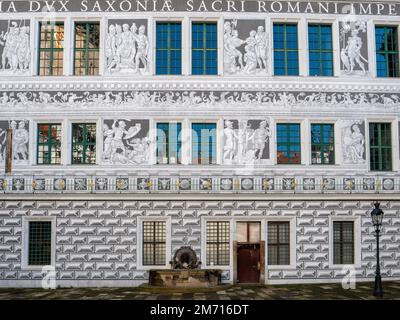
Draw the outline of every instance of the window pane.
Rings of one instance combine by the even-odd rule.
[[[163,221],[143,221],[143,265],[165,265],[166,261],[166,223]]]
[[[99,55],[100,33],[100,26],[98,22],[76,22],[75,25],[74,55],[74,75],[98,75],[99,71]]]
[[[51,221],[30,221],[29,224],[29,241],[28,264],[31,265],[42,265],[42,266],[51,264]]]
[[[399,59],[398,40],[397,27],[393,26],[375,26],[375,41],[377,68],[377,77],[399,77]]]
[[[217,66],[217,23],[200,23],[196,22],[192,24],[192,75],[215,75],[218,73]]]
[[[354,223],[351,221],[333,221],[333,234],[334,248],[333,252],[334,258],[334,264],[354,264]]]
[[[275,75],[286,75],[297,76],[299,73],[298,50],[297,24],[286,24],[276,23],[273,27],[274,37],[274,71]]]
[[[207,243],[206,245],[207,265],[229,265],[229,261],[230,251],[229,253],[230,245],[229,246],[230,238],[230,223],[223,221],[214,222],[209,221],[206,226],[207,230]]]
[[[371,170],[376,171],[392,171],[392,155],[391,132],[391,123],[369,123],[370,139],[370,164]]]
[[[96,164],[96,124],[84,123],[86,124],[72,124],[72,164]]]
[[[290,227],[289,222],[268,222],[268,265],[286,265],[290,264]]]
[[[181,42],[181,23],[177,22],[157,22],[156,27],[156,74],[161,75],[176,75],[181,74],[181,57],[182,53]]]

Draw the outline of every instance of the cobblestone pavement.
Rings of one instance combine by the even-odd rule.
[[[356,289],[344,290],[340,284],[275,285],[255,286],[223,286],[216,289],[173,289],[144,287],[128,288],[67,288],[51,290],[35,289],[0,289],[0,300],[26,299],[41,300],[63,299],[72,300],[89,300],[98,299],[107,300],[111,299],[121,300],[132,299],[151,300],[263,300],[267,299],[304,300],[321,299],[325,300],[329,299],[354,299],[352,300],[377,299],[372,295],[373,287],[373,282],[357,284]],[[384,299],[393,299],[400,300],[400,281],[396,282],[383,282],[384,294]]]

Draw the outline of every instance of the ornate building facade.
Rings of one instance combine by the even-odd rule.
[[[168,269],[175,251],[184,245],[193,248],[201,261],[201,268],[221,269],[223,281],[229,283],[267,283],[338,282],[352,274],[360,281],[373,280],[375,268],[375,239],[370,214],[374,201],[379,201],[384,212],[381,254],[383,279],[400,279],[400,110],[399,49],[400,4],[392,1],[377,3],[363,2],[179,0],[82,1],[0,1],[0,276],[0,286],[40,286],[49,275],[54,276],[58,286],[131,286],[147,282],[149,269]],[[7,142],[12,146],[12,172],[5,172]],[[12,130],[12,141],[7,141],[7,128]]]

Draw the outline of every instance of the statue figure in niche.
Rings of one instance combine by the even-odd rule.
[[[248,37],[244,40],[239,38],[239,33],[237,29],[237,20],[233,20],[232,22],[226,21],[224,25],[224,70],[229,74],[254,74],[260,72],[267,73],[268,34],[264,30],[264,26],[258,26],[257,31],[251,30]],[[244,45],[244,54],[239,50]]]
[[[126,23],[122,25],[116,24],[110,24],[105,43],[105,52],[107,64],[107,71],[110,73],[116,73],[120,71],[127,71],[135,73],[147,74],[148,70],[148,64],[149,44],[148,39],[145,33],[146,29],[144,25],[140,25],[139,30],[134,22],[130,27]]]
[[[1,58],[1,71],[9,70],[13,73],[24,73],[29,70],[31,53],[30,47],[29,26],[25,26],[25,20],[21,20],[19,26],[16,21],[8,22],[8,27],[6,32],[3,31],[0,35],[0,45],[3,46],[3,50]]]
[[[149,151],[150,139],[146,136],[142,138],[135,137],[142,131],[142,127],[141,123],[137,123],[127,129],[126,121],[122,120],[114,120],[111,129],[105,122],[103,129],[103,134],[104,138],[103,145],[103,160],[112,164],[142,164],[148,162],[149,158]]]
[[[15,120],[11,121],[9,126],[12,130],[13,136],[12,143],[13,155],[13,159],[18,161],[20,160],[24,160],[24,161],[28,160],[28,147],[27,145],[29,141],[29,134],[25,127],[25,121],[21,121],[17,124]]]
[[[225,164],[253,164],[262,160],[265,147],[271,134],[270,130],[267,126],[267,121],[261,121],[259,124],[257,129],[253,129],[247,120],[238,120],[238,129],[234,129],[233,121],[229,120],[225,120],[224,139],[224,149],[223,160]]]
[[[368,64],[368,60],[362,55],[361,50],[363,45],[363,41],[359,35],[360,32],[366,32],[366,21],[350,21],[346,22],[343,22],[341,32],[341,39],[343,43],[343,47],[341,50],[341,60],[343,64],[346,74],[354,74],[357,66],[361,70],[361,74],[364,75],[366,74],[366,69],[364,63]],[[348,37],[346,43],[346,36],[350,31],[350,36]]]
[[[359,125],[360,124],[354,123],[343,128],[342,134],[343,148],[343,159],[344,163],[356,164],[360,164],[365,162],[364,156],[365,148],[365,140],[364,136],[361,132]]]

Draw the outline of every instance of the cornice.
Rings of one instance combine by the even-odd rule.
[[[155,77],[151,79],[145,78],[141,78],[133,80],[129,79],[109,77],[105,78],[93,77],[81,78],[65,77],[61,77],[41,79],[33,77],[19,79],[9,79],[0,78],[0,91],[41,91],[45,90],[52,91],[104,91],[111,90],[115,91],[168,90],[173,90],[236,91],[311,91],[338,92],[387,92],[400,93],[400,81],[389,79],[382,80],[357,78],[347,79],[334,79],[330,80],[320,79],[295,78],[289,79],[275,79],[267,80],[251,78],[208,78],[195,79],[188,77],[176,79],[168,79]]]

